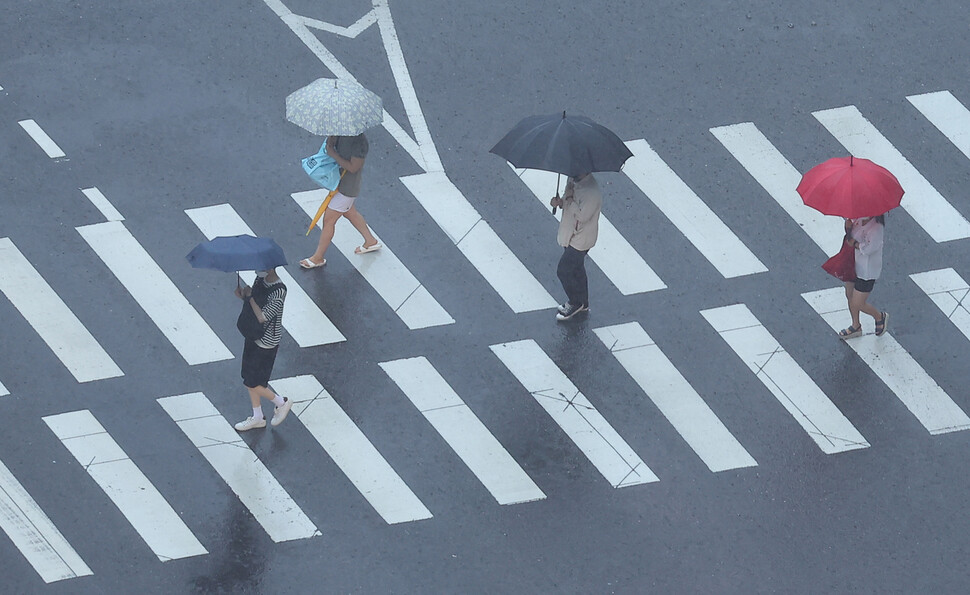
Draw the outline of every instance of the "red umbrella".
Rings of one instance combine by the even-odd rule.
[[[850,156],[830,159],[814,167],[805,173],[796,189],[805,204],[825,214],[849,218],[871,217],[885,213],[899,205],[904,191],[895,176],[886,169],[868,160]]]

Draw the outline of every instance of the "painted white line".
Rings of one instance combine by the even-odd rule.
[[[302,22],[308,27],[318,29],[349,38],[355,38],[362,32],[377,21],[377,17],[376,13],[373,9],[366,13],[353,24],[347,27],[335,25],[331,23],[324,22],[308,17],[301,17]]]
[[[111,358],[60,298],[9,239],[0,237],[0,289],[79,382],[84,382],[122,376],[122,372]]]
[[[644,330],[638,322],[593,329],[595,333],[704,463],[714,472],[756,466],[757,462],[735,438]]]
[[[0,526],[32,566],[46,583],[90,575],[92,572],[43,511],[25,489],[0,460]]]
[[[123,221],[124,218],[107,199],[99,189],[95,187],[80,190],[103,215],[109,221]]]
[[[557,307],[557,303],[499,237],[444,173],[436,172],[399,178],[432,218],[514,312],[519,313]]]
[[[680,178],[642,138],[625,143],[634,154],[624,165],[622,170],[726,279],[768,271],[766,267],[693,191]]]
[[[873,333],[845,341],[891,390],[932,435],[970,429],[970,418],[902,347],[888,332],[877,338]],[[843,287],[803,293],[802,296],[833,330],[837,331],[848,326],[850,319]],[[837,337],[831,336],[833,342],[840,341]]]
[[[388,525],[432,518],[431,513],[315,377],[306,375],[271,381],[273,389],[293,401],[292,413],[298,418],[341,470]]]
[[[157,399],[159,403],[198,449],[265,530],[274,542],[309,538],[320,534],[313,522],[308,518],[234,429],[201,392]]]
[[[50,158],[60,158],[65,157],[65,153],[61,149],[34,120],[30,119],[18,122],[20,125]]]
[[[360,273],[411,330],[455,323],[453,319],[380,238],[371,227],[372,234],[383,244],[383,249],[365,254],[355,254],[354,249],[361,245],[361,236],[346,218],[341,217],[336,225],[332,243]],[[328,192],[320,189],[291,194],[293,198],[308,215],[312,219]],[[317,227],[322,228],[322,217]]]
[[[833,254],[839,251],[845,235],[842,218],[826,216],[804,204],[796,189],[803,175],[776,149],[753,123],[747,122],[714,128],[709,130],[748,172],[826,254]]]
[[[526,389],[581,450],[613,487],[618,488],[658,481],[657,477],[597,410],[532,339],[489,346],[492,350]]]
[[[472,411],[467,406],[425,357],[417,357],[386,362],[379,364],[415,406],[501,505],[520,503],[544,499],[545,495]]]
[[[72,412],[43,417],[44,421],[118,508],[161,561],[190,557],[208,553],[161,494],[88,410]]]
[[[0,396],[6,396],[10,394],[8,390],[0,381]]]
[[[967,296],[970,292],[970,286],[953,268],[947,268],[922,273],[910,274],[911,279],[919,286],[944,314],[966,337],[970,339],[970,301]]]
[[[948,90],[936,92],[910,96],[906,98],[963,153],[966,157],[970,158],[970,111],[955,97]]]
[[[589,253],[590,257],[624,296],[628,295],[664,289],[666,285],[609,220],[605,215],[600,215],[598,240]],[[509,164],[520,178],[550,213],[549,200],[555,193],[557,174],[538,170],[517,169]],[[561,175],[560,185],[560,193],[565,189],[566,177]],[[561,209],[554,217],[561,221]]]
[[[809,435],[824,453],[829,454],[864,448],[870,446],[861,434],[785,350],[743,303],[700,311],[703,316]]]
[[[905,191],[901,205],[935,241],[941,242],[970,237],[970,224],[916,169],[855,107],[849,106],[813,112],[816,119],[854,156],[869,159],[886,168],[896,176]]]
[[[283,326],[300,347],[309,347],[340,342],[347,340],[284,267],[277,267],[277,273],[287,288],[286,300],[282,322]],[[209,241],[218,236],[256,235],[229,204],[222,204],[212,206],[184,210]],[[252,285],[255,280],[255,272],[244,271],[239,274],[245,282]]]
[[[190,365],[222,360],[232,359],[233,355],[221,341],[147,252],[121,223],[112,221],[103,223],[77,227],[78,232],[125,287],[134,299]]]

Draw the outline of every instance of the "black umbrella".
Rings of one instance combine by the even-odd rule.
[[[186,257],[190,264],[195,268],[205,268],[228,272],[251,270],[267,270],[287,264],[282,248],[271,238],[259,238],[247,235],[220,236],[196,246]]]
[[[550,171],[574,177],[593,172],[610,171],[619,171],[623,164],[633,154],[615,133],[583,116],[568,116],[564,110],[562,114],[531,116],[522,120],[489,151],[504,158],[515,167]]]

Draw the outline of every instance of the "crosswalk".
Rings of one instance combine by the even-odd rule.
[[[545,340],[520,337],[451,356],[473,358],[516,389],[499,397],[528,403],[542,423],[611,488],[646,489],[672,472],[631,423],[618,424],[607,405],[619,395],[635,395],[639,407],[659,410],[661,422],[684,441],[677,445],[713,473],[739,473],[765,463],[752,438],[721,419],[705,393],[687,381],[696,362],[665,351],[664,336],[648,334],[650,319],[635,319],[592,329],[603,356],[622,370],[609,383],[618,393],[579,390],[577,376]],[[394,384],[386,397],[409,404],[408,431],[434,430],[438,443],[466,467],[484,495],[502,507],[546,500],[551,484],[477,410],[477,395],[459,395],[433,357],[419,355],[365,364]],[[175,511],[164,486],[154,486],[134,443],[117,438],[89,409],[78,408],[42,417],[51,434],[41,437],[66,450],[91,481],[77,487],[86,497],[110,500],[159,562],[208,555],[206,534]],[[294,400],[293,415],[281,429],[311,443],[310,456],[328,456],[359,495],[365,511],[387,525],[430,522],[438,499],[405,470],[395,468],[363,424],[351,417],[317,377],[307,374],[271,380],[274,389]],[[277,477],[275,462],[262,460],[204,392],[153,395],[166,422],[208,465],[198,470],[222,481],[274,543],[327,537],[324,523],[307,504],[307,494]],[[738,357],[718,363],[738,376],[754,374],[773,405],[796,422],[807,444],[828,456],[872,447],[864,435],[782,344],[754,306],[729,301],[691,313],[695,324]],[[148,319],[137,324],[153,329],[191,367],[233,359],[233,353],[126,225],[124,216],[97,187],[80,189],[105,221],[74,228],[91,250],[91,267],[105,267],[116,280],[111,299],[132,299]],[[519,314],[555,307],[547,273],[529,271],[442,171],[401,177],[403,184],[509,309]],[[0,230],[10,237],[0,237],[0,292],[36,334],[18,341],[42,341],[78,384],[125,375],[84,323],[88,317],[55,291],[15,243],[17,230]],[[765,273],[768,268],[643,138],[628,142],[634,155],[624,173],[635,186],[725,279]],[[933,435],[970,429],[962,395],[948,393],[891,332],[879,338],[869,333],[842,345],[882,383],[869,394],[894,396],[912,416],[912,423]],[[970,224],[857,109],[850,106],[813,112],[813,117],[852,153],[888,165],[908,191],[902,207],[936,243],[970,237]],[[801,174],[751,121],[710,128],[710,132],[764,191],[823,252],[834,253],[842,239],[841,222],[804,207],[794,190]],[[408,330],[453,326],[456,318],[406,266],[406,254],[394,245],[364,256],[352,253],[360,238],[344,220],[334,236],[334,247]],[[6,465],[0,460],[0,527],[45,583],[69,579],[93,572]],[[662,279],[609,219],[608,203],[601,226],[601,243],[589,256],[621,296],[660,292],[683,283],[683,278]],[[283,324],[289,336],[300,350],[348,343],[301,276],[282,271],[289,290]],[[910,279],[947,320],[970,341],[969,285],[955,268],[909,273]],[[908,96],[907,100],[970,159],[970,112],[948,91]],[[200,239],[254,232],[229,203],[186,209],[187,223]],[[801,297],[824,323],[806,331],[820,333],[845,327],[848,315],[842,288],[805,292]],[[509,180],[545,203],[553,191],[553,174],[514,170]],[[56,142],[32,119],[17,122],[51,160],[66,157]],[[0,397],[18,398],[26,388],[0,365]],[[289,197],[311,217],[322,198],[320,191],[295,191]],[[444,483],[442,491],[465,489]]]

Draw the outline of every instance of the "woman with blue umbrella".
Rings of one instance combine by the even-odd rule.
[[[268,386],[282,334],[282,318],[286,288],[275,271],[275,267],[287,264],[282,250],[272,239],[241,235],[228,237],[217,237],[210,241],[199,244],[187,257],[193,267],[233,272],[255,270],[257,275],[252,287],[238,281],[234,294],[244,302],[236,325],[245,338],[241,369],[241,375],[249,393],[253,412],[251,416],[235,425],[237,432],[266,427],[261,401],[264,398],[272,401],[276,408],[270,425],[277,426],[286,418],[292,405],[290,400],[275,393]]]

